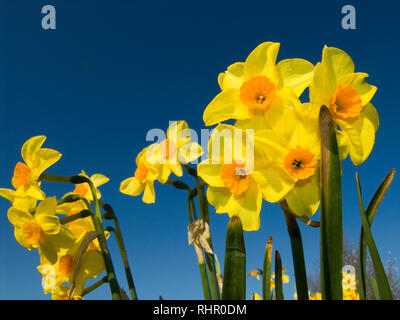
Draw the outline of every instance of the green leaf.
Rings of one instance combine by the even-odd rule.
[[[271,290],[270,286],[271,282],[271,265],[272,255],[273,241],[271,236],[267,239],[267,243],[265,249],[263,268],[262,278],[263,286],[263,300],[271,300]]]
[[[246,256],[242,224],[240,218],[237,216],[232,216],[229,222],[227,232],[226,241],[224,273],[222,299],[225,300],[245,300],[246,288]]]
[[[370,227],[367,216],[365,212],[362,197],[361,186],[359,177],[357,172],[356,174],[357,186],[359,204],[360,208],[360,212],[365,239],[369,249],[375,272],[380,298],[384,300],[392,300],[393,298],[391,292],[390,287],[384,268],[383,264],[381,260],[374,240],[371,232]]]
[[[387,175],[382,182],[376,191],[368,206],[366,213],[368,220],[370,226],[371,226],[377,210],[383,198],[391,184],[393,180],[396,170],[392,169]],[[359,260],[360,262],[358,266],[359,268],[358,272],[359,280],[359,288],[360,300],[366,300],[366,271],[367,249],[367,244],[365,238],[364,232],[361,226],[359,245]]]
[[[284,300],[283,292],[282,277],[282,267],[281,258],[279,253],[277,249],[275,252],[275,288],[276,300]]]
[[[335,130],[336,126],[333,121],[328,108],[322,105],[319,116],[319,121],[321,140],[321,213],[320,230],[321,252],[321,287],[322,299],[327,300],[342,300],[342,277],[343,255],[343,235],[342,212],[341,173],[341,168]]]

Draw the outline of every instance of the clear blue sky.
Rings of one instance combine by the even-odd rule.
[[[349,160],[345,161],[343,179],[344,229],[349,238],[357,241],[361,224],[357,204],[354,174],[356,170],[360,173],[366,202],[370,199],[376,187],[391,168],[400,167],[399,134],[399,44],[397,40],[399,5],[394,1],[217,1],[72,1],[0,0],[0,187],[10,187],[13,168],[20,159],[20,147],[29,137],[40,134],[48,136],[46,146],[60,151],[64,156],[47,173],[66,175],[78,174],[82,168],[89,174],[102,173],[110,177],[110,182],[102,187],[103,200],[113,205],[120,219],[139,298],[156,300],[160,294],[166,299],[202,299],[202,294],[199,274],[193,247],[187,244],[187,219],[185,193],[165,185],[156,184],[157,203],[148,206],[138,199],[119,194],[119,183],[134,173],[134,160],[138,152],[147,145],[145,134],[151,128],[167,128],[169,120],[186,120],[195,131],[204,128],[202,114],[206,105],[218,92],[217,75],[233,62],[242,61],[261,41],[281,42],[279,58],[305,58],[315,63],[319,60],[324,45],[339,47],[349,53],[356,63],[356,70],[369,73],[369,82],[379,87],[373,101],[379,113],[381,122],[372,156],[359,168],[354,168]],[[41,291],[41,277],[36,268],[39,262],[37,253],[27,251],[15,241],[12,227],[5,216],[10,203],[0,198],[0,299],[49,299]],[[258,232],[245,233],[248,271],[262,265],[265,242],[271,234],[274,239],[275,248],[279,249],[291,280],[285,287],[286,297],[292,300],[294,280],[289,241],[282,214],[277,206],[264,203],[261,215],[262,226]],[[400,184],[397,176],[374,221],[373,231],[383,259],[391,250],[394,257],[400,257],[399,239],[400,213]],[[308,271],[318,271],[319,231],[301,225]],[[216,253],[223,261],[228,215],[216,215],[212,209],[211,228]],[[41,29],[41,7],[49,3],[56,7],[57,30]],[[341,7],[353,3],[357,14],[357,30],[341,29]],[[121,285],[127,287],[115,242],[111,239],[110,244]],[[48,196],[60,196],[73,187],[48,184],[42,185]],[[261,292],[261,282],[251,278],[248,282],[248,297],[255,291]],[[87,297],[93,299],[111,298],[105,286]]]

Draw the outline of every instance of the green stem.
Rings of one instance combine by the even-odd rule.
[[[108,278],[109,277],[105,276],[103,278],[91,285],[83,290],[81,297],[82,295],[82,297],[88,294],[93,291],[99,287],[103,284],[108,282]]]
[[[292,253],[295,274],[296,288],[297,292],[298,300],[309,300],[307,278],[302,239],[301,233],[295,217],[288,206],[286,200],[283,200],[279,202],[282,210],[284,214],[288,232],[290,238]]]
[[[127,251],[124,244],[121,231],[119,222],[113,208],[109,205],[99,201],[100,205],[102,206],[104,210],[112,216],[114,223],[115,228],[114,233],[120,252],[124,264],[125,272],[127,280],[130,293],[132,300],[137,300],[137,295],[128,259]]]
[[[64,218],[60,219],[60,223],[64,225],[71,222],[76,220],[79,219],[91,216],[93,214],[91,211],[87,210],[83,210],[78,213],[73,215],[68,216]]]

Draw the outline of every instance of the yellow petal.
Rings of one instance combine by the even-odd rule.
[[[160,173],[157,179],[159,181],[164,184],[168,180],[170,173],[171,175],[171,170],[168,165],[160,165]]]
[[[139,180],[135,177],[131,177],[122,181],[120,187],[120,191],[121,193],[133,196],[137,196],[141,194],[143,192],[144,188],[144,184]]]
[[[173,141],[176,147],[179,148],[184,144],[190,141],[190,132],[189,127],[186,121],[180,120],[181,121],[176,121],[174,122],[168,127],[167,132],[167,138]]]
[[[237,62],[228,67],[226,72],[221,74],[220,75],[218,79],[219,79],[219,81],[220,87],[222,91],[230,89],[240,89],[240,88],[244,81],[244,63],[242,62]]]
[[[320,63],[318,63],[315,68],[313,80],[310,85],[310,102],[314,116],[318,117],[320,108],[322,105],[329,106],[331,102],[332,96],[335,94],[337,86],[337,82],[333,74],[328,72],[328,67]]]
[[[11,224],[12,224],[15,226],[22,227],[24,223],[30,221],[34,220],[34,219],[31,214],[28,213],[24,211],[17,209],[13,207],[10,207],[7,213],[7,216]]]
[[[168,165],[171,170],[176,176],[181,177],[183,175],[183,171],[181,166],[180,163],[174,163],[173,161],[168,164]]]
[[[279,62],[276,66],[279,77],[279,88],[286,87],[291,87],[298,98],[307,86],[308,87],[313,77],[314,65],[308,61],[303,59],[287,59]]]
[[[300,103],[297,98],[294,94],[291,88],[283,88],[277,92],[274,98],[266,110],[264,114],[266,120],[270,128],[274,128],[284,116],[287,112],[292,110],[296,104]]]
[[[255,131],[267,129],[271,128],[267,121],[266,120],[264,114],[264,112],[255,112],[251,118],[243,120],[237,120],[235,123],[235,127],[239,129],[252,129]]]
[[[207,190],[207,199],[209,203],[215,207],[216,213],[224,213],[228,212],[226,207],[228,202],[232,195],[228,188],[224,187],[215,187],[209,186]]]
[[[147,182],[145,185],[143,196],[142,198],[143,202],[150,204],[155,202],[155,193],[154,186],[153,182]]]
[[[55,197],[49,197],[43,200],[42,200],[38,206],[35,216],[37,217],[43,214],[50,215],[55,215],[57,206],[57,201]]]
[[[229,200],[226,206],[227,211],[230,217],[237,215],[241,220],[243,226],[243,230],[248,231],[255,231],[259,229],[260,225],[260,214],[262,202],[262,193],[258,185],[253,181],[251,181],[248,189],[244,193],[239,196],[233,195]]]
[[[41,213],[43,214],[37,215],[36,220],[42,229],[43,232],[47,234],[58,234],[60,231],[60,224],[58,216],[47,214]]]
[[[262,190],[263,198],[269,202],[273,203],[279,201],[293,188],[295,184],[295,180],[289,176],[285,170],[279,167],[272,165],[270,165],[265,168],[260,168],[254,171],[251,175],[258,184]]]
[[[82,256],[80,271],[78,272],[83,272],[86,276],[88,278],[94,278],[96,277],[104,271],[105,267],[103,258],[100,251],[94,250],[87,250]]]
[[[101,174],[93,174],[90,178],[90,179],[96,188],[108,182],[109,180],[109,178]]]
[[[61,153],[55,150],[51,149],[44,148],[37,151],[35,155],[36,159],[35,159],[39,164],[37,165],[37,169],[38,175],[42,173],[48,168],[55,163],[61,158]]]
[[[178,158],[181,163],[186,164],[195,160],[199,158],[203,153],[202,147],[199,144],[195,142],[191,142],[184,144],[179,150],[178,154]]]
[[[337,81],[344,75],[348,73],[354,73],[354,63],[349,55],[342,50],[334,47],[329,47],[325,46],[323,50],[322,59],[322,64],[326,65]]]
[[[197,171],[199,176],[209,185],[215,187],[224,187],[224,184],[220,176],[221,168],[222,168],[222,164],[214,164],[208,159],[206,159],[197,166]]]
[[[365,78],[369,75],[365,73],[351,73],[343,76],[338,80],[339,84],[343,86],[344,85],[349,84],[353,86],[357,91],[360,95],[362,107],[368,104],[375,94],[377,89],[376,87],[369,84],[365,81]]]
[[[320,200],[319,177],[316,173],[315,175],[308,179],[303,181],[298,181],[291,191],[285,196],[287,202],[289,207],[296,215],[301,216],[312,216],[317,210],[319,206]]]
[[[240,95],[240,91],[236,89],[229,89],[218,94],[209,104],[206,108],[203,115],[203,119],[206,126],[210,126],[229,119],[245,119],[250,117],[249,113],[249,109],[241,102],[239,95]]]
[[[49,242],[45,237],[43,240],[39,241],[38,250],[40,256],[44,258],[51,264],[55,264],[57,261],[57,249],[53,244],[50,240]]]
[[[27,140],[22,147],[21,151],[21,155],[23,159],[28,166],[28,167],[32,168],[34,164],[34,156],[37,150],[39,150],[43,144],[45,142],[46,138],[45,136],[36,136]]]
[[[364,112],[364,109],[358,118],[350,123],[342,120],[337,120],[338,124],[347,137],[349,142],[349,151],[351,159],[354,165],[358,166],[364,162],[368,157],[373,147],[375,139],[375,127],[372,121],[368,118],[369,114],[368,111]]]
[[[263,75],[269,78],[274,82],[276,77],[275,72],[275,64],[279,49],[280,45],[279,43],[269,42],[264,42],[255,48],[250,54],[247,58],[245,63],[244,70],[244,75],[246,79],[256,75]]]

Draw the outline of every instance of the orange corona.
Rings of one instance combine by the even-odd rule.
[[[360,113],[362,109],[362,106],[360,94],[357,91],[352,85],[348,84],[342,86],[338,85],[335,93],[331,100],[330,109],[334,116],[335,117],[341,119],[345,119],[357,117]]]
[[[29,245],[37,245],[40,240],[42,236],[42,230],[39,224],[34,221],[29,221],[25,223],[24,224],[22,230],[23,231],[23,235]]]
[[[14,172],[13,178],[12,180],[15,187],[17,188],[17,187],[25,185],[29,183],[29,178],[31,171],[29,167],[25,164],[21,162],[18,162],[15,167]]]
[[[136,170],[135,171],[135,176],[138,180],[142,181],[145,180],[148,174],[149,170],[147,166],[142,162],[140,162]]]
[[[314,175],[316,168],[316,160],[314,154],[309,151],[308,149],[304,149],[297,145],[296,149],[290,149],[288,154],[284,157],[284,167],[286,170],[293,178],[301,180],[306,179]]]
[[[256,110],[266,110],[274,97],[276,88],[274,84],[270,80],[270,79],[264,76],[256,76],[243,83],[240,89],[240,98],[245,105],[253,112]]]
[[[237,162],[234,160],[232,164],[224,164],[221,169],[220,176],[224,184],[232,193],[236,195],[240,195],[246,191],[249,187],[250,179],[248,172],[245,167],[245,164]]]
[[[61,273],[65,275],[70,274],[73,270],[75,266],[75,259],[72,255],[68,254],[63,256],[59,259],[59,264],[58,268]]]

